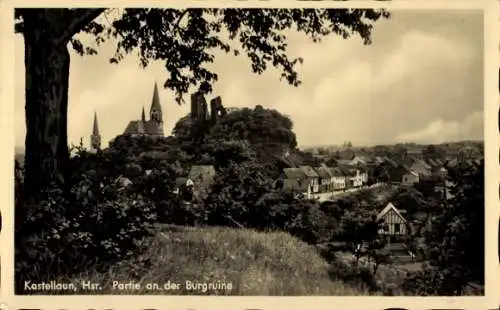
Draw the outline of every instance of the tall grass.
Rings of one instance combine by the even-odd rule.
[[[201,228],[189,227],[171,227],[160,229],[151,240],[144,243],[145,252],[135,261],[114,266],[106,273],[89,272],[72,279],[56,279],[61,282],[78,284],[86,280],[103,285],[99,291],[78,291],[77,294],[161,294],[184,295],[190,294],[209,295],[266,295],[270,296],[315,295],[365,295],[370,294],[365,290],[345,283],[332,277],[331,267],[318,253],[316,249],[283,232],[259,232],[247,229],[236,229],[216,227]],[[178,290],[146,290],[146,283],[157,283],[160,288],[169,281],[180,285]],[[217,284],[215,288],[206,290],[201,287],[197,290],[186,289],[186,281]],[[113,281],[126,283],[132,280],[139,284],[141,288],[133,290],[113,288]]]

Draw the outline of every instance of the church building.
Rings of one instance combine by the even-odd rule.
[[[158,88],[155,82],[153,93],[153,97],[149,113],[149,120],[146,119],[144,108],[142,110],[142,115],[140,120],[136,120],[130,121],[123,134],[126,135],[141,135],[160,136],[164,136],[163,118],[162,109],[160,104]],[[99,130],[97,118],[97,113],[94,114],[93,130],[90,139],[90,149],[92,152],[96,152],[101,149],[101,136]]]
[[[143,135],[160,136],[164,136],[163,118],[157,85],[155,82],[152,101],[149,113],[149,120],[146,120],[144,107],[142,111],[142,115],[140,120],[136,120],[130,121],[125,130],[123,134],[126,135]]]

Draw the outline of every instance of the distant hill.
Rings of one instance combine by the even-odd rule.
[[[342,152],[346,150],[356,153],[376,153],[382,150],[387,151],[393,150],[400,147],[403,147],[407,149],[409,153],[420,153],[429,146],[432,145],[441,150],[446,154],[453,156],[459,153],[460,150],[468,149],[472,151],[474,155],[479,155],[483,154],[484,146],[484,141],[480,140],[476,141],[468,140],[462,141],[448,142],[437,144],[402,143],[370,146],[353,146],[346,149],[342,147],[331,145],[333,146],[311,147],[302,147],[301,150],[314,154],[332,154],[336,152]]]

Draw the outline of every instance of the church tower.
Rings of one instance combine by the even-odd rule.
[[[163,136],[164,135],[163,126],[163,120],[162,109],[160,103],[159,94],[157,84],[155,81],[153,96],[150,111],[150,118],[149,122],[153,125],[151,129],[151,134],[155,135],[159,135]]]
[[[153,121],[160,123],[163,123],[162,112],[161,106],[160,103],[158,90],[156,82],[155,81],[154,90],[152,101],[150,112],[150,120]]]
[[[100,149],[101,145],[101,137],[99,131],[97,117],[97,115],[95,111],[94,118],[93,129],[91,137],[90,135],[91,146],[91,150],[96,151]]]

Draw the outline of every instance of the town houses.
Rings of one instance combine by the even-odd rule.
[[[320,164],[316,166],[306,165],[299,165],[283,169],[282,173],[278,178],[277,184],[284,190],[293,192],[298,195],[303,195],[310,198],[324,197],[326,200],[329,194],[334,194],[356,190],[378,183],[388,183],[406,186],[412,186],[425,180],[434,179],[444,180],[449,168],[457,165],[461,159],[451,156],[445,156],[441,158],[434,158],[426,157],[414,150],[410,154],[400,155],[374,155],[348,150],[335,160],[327,165],[324,156],[318,157]]]

